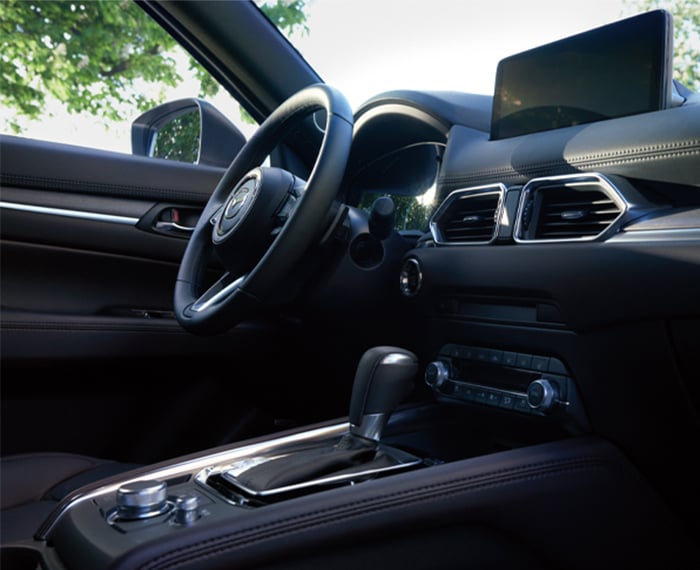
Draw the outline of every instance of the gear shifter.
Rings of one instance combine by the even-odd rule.
[[[394,408],[410,393],[418,368],[418,359],[414,354],[404,349],[391,346],[379,346],[367,350],[360,359],[354,380],[349,413],[349,430],[343,434],[308,445],[272,451],[268,457],[256,457],[254,462],[247,458],[223,475],[223,479],[235,485],[251,496],[285,496],[287,492],[295,493],[302,489],[309,489],[325,481],[339,482],[359,480],[379,474],[412,467],[420,463],[420,459],[380,443],[382,432]]]
[[[390,415],[394,409],[410,392],[413,387],[413,381],[418,369],[418,359],[413,353],[401,348],[390,346],[378,346],[366,351],[359,362],[354,381],[349,411],[350,433],[355,436],[378,442]]]

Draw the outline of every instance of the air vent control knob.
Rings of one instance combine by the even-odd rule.
[[[449,377],[449,370],[445,363],[441,361],[433,361],[426,366],[424,377],[427,385],[436,389],[440,387]]]
[[[534,409],[543,412],[547,412],[551,410],[557,402],[558,396],[558,390],[556,385],[547,379],[541,378],[530,383],[527,390],[527,401],[529,406]]]

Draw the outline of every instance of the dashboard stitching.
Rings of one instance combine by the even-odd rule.
[[[521,179],[523,175],[534,174],[547,169],[583,166],[590,167],[609,166],[648,162],[663,159],[692,156],[700,154],[700,149],[689,146],[683,149],[659,153],[660,147],[656,150],[635,149],[628,152],[620,151],[616,153],[608,153],[567,157],[563,160],[541,162],[523,166],[516,170],[511,167],[507,167],[479,170],[470,175],[458,176],[447,176],[440,179],[441,184],[462,183],[487,176],[499,175],[507,179]]]

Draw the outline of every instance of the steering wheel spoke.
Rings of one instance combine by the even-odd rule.
[[[208,310],[212,310],[216,305],[226,302],[229,297],[234,293],[245,280],[246,275],[236,276],[227,272],[213,284],[190,306],[189,310],[195,313],[201,313]]]

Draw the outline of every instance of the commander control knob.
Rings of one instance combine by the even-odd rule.
[[[433,361],[426,366],[424,377],[426,384],[432,388],[436,389],[440,388],[449,377],[449,371],[447,365],[441,361]]]
[[[164,481],[152,480],[139,480],[124,484],[117,490],[116,498],[117,508],[117,517],[122,520],[144,519],[159,515],[168,511],[170,507],[167,494],[167,485]]]
[[[529,406],[534,409],[543,412],[547,412],[551,410],[555,404],[558,398],[558,393],[557,386],[545,378],[541,378],[530,383],[527,390],[527,401]]]

